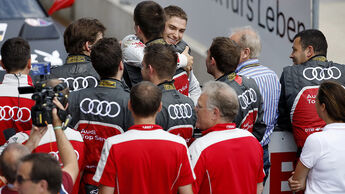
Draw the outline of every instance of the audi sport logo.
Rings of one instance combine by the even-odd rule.
[[[183,104],[172,104],[168,106],[168,111],[170,118],[174,120],[177,119],[182,119],[191,118],[192,116],[192,107],[187,103]]]
[[[5,120],[5,121],[12,120],[16,122],[18,121],[22,122],[26,122],[30,121],[31,117],[31,113],[30,109],[26,107],[22,107],[14,106],[15,107],[7,106],[0,106],[0,121]]]
[[[335,79],[339,79],[341,76],[341,72],[338,68],[333,66],[333,67],[328,68],[316,67],[309,67],[303,70],[303,75],[305,79],[309,80],[313,80],[315,79],[319,81],[324,80]]]
[[[98,84],[98,82],[96,78],[92,76],[89,76],[85,77],[78,77],[74,78],[72,77],[64,78],[60,78],[58,79],[66,83],[68,88],[71,90],[69,91],[75,91],[86,88],[92,87],[96,87]]]
[[[239,103],[242,109],[247,109],[249,105],[256,102],[257,100],[257,95],[254,89],[250,88],[250,89],[245,91],[245,92],[238,96]]]
[[[93,100],[89,98],[86,98],[82,100],[80,104],[80,109],[84,114],[88,114],[97,115],[105,117],[106,116],[114,118],[118,116],[120,112],[121,109],[119,104],[116,102],[101,101],[96,99]]]

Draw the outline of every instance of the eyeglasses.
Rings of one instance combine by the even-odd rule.
[[[16,181],[20,184],[21,184],[26,181],[33,180],[29,178],[27,179],[23,178],[23,176],[21,175],[17,175],[16,177]]]

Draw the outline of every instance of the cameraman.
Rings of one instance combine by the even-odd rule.
[[[62,123],[57,113],[57,111],[54,107],[52,114],[53,119],[49,123],[47,127],[39,127],[33,126],[32,130],[28,131],[20,132],[11,137],[8,141],[4,146],[0,147],[0,152],[9,144],[16,143],[25,144],[29,149],[32,153],[40,153],[38,152],[48,153],[61,162],[61,165],[63,165],[63,169],[70,174],[75,183],[77,179],[77,184],[74,185],[73,189],[73,193],[78,193],[80,180],[79,174],[82,170],[82,165],[84,161],[84,143],[82,137],[80,133],[68,127],[62,132]],[[60,151],[68,144],[72,145],[73,150],[72,154],[76,156],[79,168],[71,167],[73,168],[68,167],[69,161],[68,157],[66,162],[63,158],[64,153]],[[67,103],[67,99],[61,98],[60,99],[54,98],[53,102],[60,110],[58,111],[64,111]],[[48,87],[54,88],[62,82],[54,78],[54,80],[48,80],[47,83]],[[63,89],[65,90],[59,91],[60,95],[67,96],[69,92],[68,88]],[[66,144],[65,138],[71,142]],[[61,132],[65,135],[58,134],[56,134]],[[75,169],[81,169],[77,170],[75,174]],[[60,144],[61,140],[64,143]]]
[[[32,86],[32,82],[30,76],[28,75],[31,68],[30,47],[27,41],[18,37],[9,39],[2,45],[1,52],[2,60],[0,60],[1,65],[7,72],[4,76],[3,82],[0,85],[0,145],[3,145],[6,141],[5,134],[8,130],[10,128],[17,132],[31,129],[32,124],[31,117],[31,108],[35,102],[31,98],[32,94],[19,94],[17,87],[28,86]]]

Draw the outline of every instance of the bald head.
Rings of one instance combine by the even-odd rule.
[[[242,60],[246,60],[256,58],[258,58],[260,54],[261,50],[261,43],[260,38],[257,32],[250,26],[247,26],[239,28],[233,30],[230,36],[230,38],[234,41],[240,46],[242,51],[246,49],[249,51],[247,56],[244,57],[247,58]]]
[[[9,183],[13,184],[15,181],[17,166],[19,162],[22,157],[27,155],[31,153],[30,152],[29,149],[25,146],[21,144],[15,143],[11,143],[5,148],[0,157],[0,167],[2,174],[6,179]]]

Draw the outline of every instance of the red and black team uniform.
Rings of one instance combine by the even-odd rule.
[[[31,153],[47,153],[51,155],[59,161],[63,165],[61,162],[56,140],[55,134],[52,125],[48,125],[48,129],[44,136],[41,139],[38,145]],[[68,127],[64,132],[67,138],[72,145],[76,154],[80,171],[82,173],[84,161],[85,155],[84,156],[85,150],[85,146],[82,137],[80,133]],[[27,130],[29,131],[20,132],[11,137],[6,143],[6,144],[0,147],[1,153],[5,147],[10,143],[16,143],[25,144],[29,138],[31,130]],[[72,185],[73,193],[72,190],[68,193],[78,194],[80,179],[80,175],[79,175],[73,188],[73,183]]]
[[[156,123],[171,133],[183,137],[186,141],[190,145],[193,134],[196,121],[196,115],[193,101],[189,98],[177,91],[174,85],[174,81],[166,81],[158,85],[162,92],[162,109],[157,115],[156,119]]]
[[[183,138],[176,136],[165,131],[158,125],[133,125],[128,131],[123,134],[112,137],[107,139],[103,147],[101,159],[99,162],[94,178],[94,180],[103,185],[115,188],[115,193],[138,194],[136,193],[147,194],[158,194],[162,193],[167,194],[177,194],[178,187],[192,184],[194,180],[194,175],[192,170],[187,146]]]
[[[226,74],[216,80],[227,83],[231,88],[233,88],[238,96],[239,110],[234,122],[236,123],[236,127],[242,129],[247,130],[253,134],[257,138],[260,143],[264,135],[266,129],[266,125],[263,120],[263,102],[261,94],[259,89],[255,81],[251,78],[245,77],[246,76],[241,76],[235,73],[229,73],[231,74]]]
[[[97,189],[98,183],[93,181],[92,178],[96,170],[97,165],[100,158],[103,145],[106,139],[109,137],[120,134],[127,130],[128,128],[133,122],[131,114],[127,107],[129,96],[129,92],[125,89],[123,84],[121,81],[113,79],[102,79],[97,87],[84,89],[71,93],[69,97],[69,106],[68,111],[72,117],[71,126],[80,132],[85,143],[87,156],[85,159],[85,168],[82,182],[86,185],[86,192],[90,193],[93,190]]]
[[[290,66],[284,68],[280,78],[281,88],[281,94],[278,106],[279,114],[277,123],[279,128],[285,130],[293,131],[293,135],[300,153],[307,137],[311,134],[322,130],[326,123],[319,117],[316,111],[315,104],[316,96],[318,92],[319,86],[323,81],[328,80],[334,81],[344,86],[345,86],[345,66],[343,65],[327,61],[326,57],[322,56],[315,56],[308,61],[302,64]]]
[[[257,193],[257,183],[263,182],[264,175],[263,166],[263,150],[260,144],[254,136],[246,130],[238,129],[234,123],[227,123],[225,124],[218,124],[211,128],[203,132],[203,137],[197,139],[189,148],[191,156],[192,163],[196,177],[196,180],[193,185],[193,190],[195,194],[230,194],[234,193],[249,194]]]
[[[3,81],[0,85],[0,141],[0,145],[3,145],[6,141],[4,134],[4,130],[10,128],[15,128],[17,133],[18,132],[32,129],[31,111],[31,107],[35,104],[35,101],[31,99],[32,94],[19,94],[18,87],[30,86],[34,85],[32,83],[31,77],[27,75],[5,74]]]

